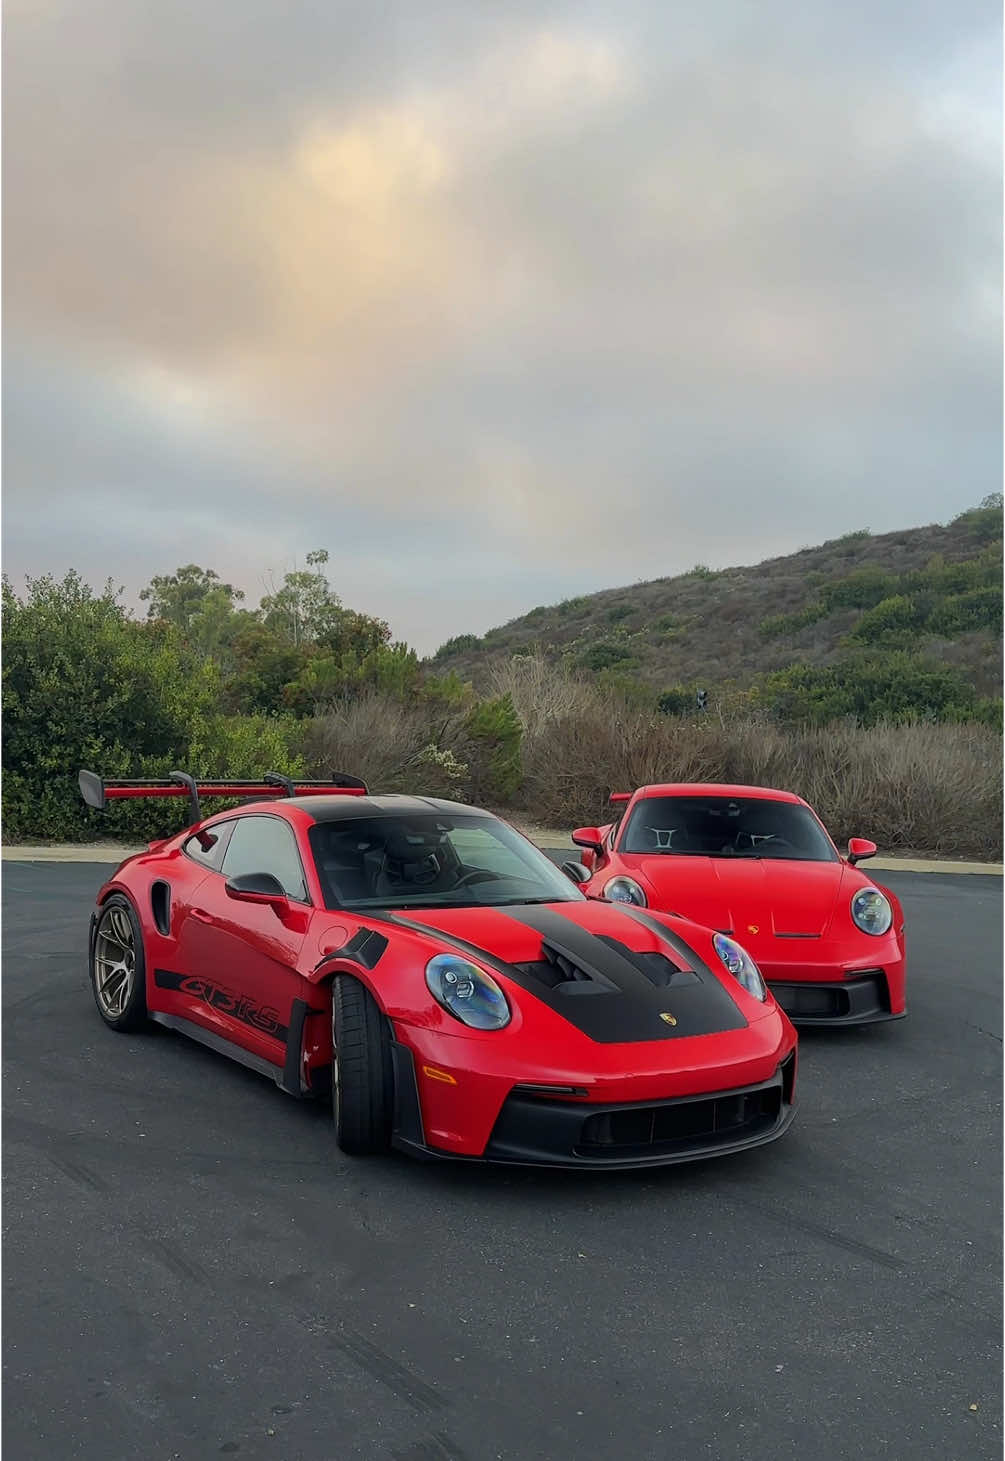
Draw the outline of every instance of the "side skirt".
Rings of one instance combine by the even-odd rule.
[[[284,1073],[283,1068],[250,1052],[233,1042],[182,1017],[151,1011],[148,1016],[150,1020],[161,1026],[178,1032],[248,1068],[268,1077],[282,1088]]]

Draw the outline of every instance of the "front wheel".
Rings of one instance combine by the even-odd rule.
[[[394,1086],[390,1031],[388,1021],[365,986],[349,975],[335,975],[332,992],[333,1026],[332,1092],[336,1139],[342,1150],[355,1156],[385,1152],[389,1148],[393,1114]]]
[[[140,1029],[146,1022],[145,958],[140,923],[131,903],[122,894],[112,894],[102,906],[90,952],[90,975],[92,990],[99,1013],[106,1024],[116,1031],[125,1032]]]

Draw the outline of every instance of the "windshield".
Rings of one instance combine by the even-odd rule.
[[[430,813],[404,817],[383,816],[340,819],[311,826],[309,836],[327,908],[407,908],[494,907],[531,903],[583,901],[584,895],[544,854],[502,822],[481,814]]]
[[[637,803],[630,814],[618,850],[623,853],[734,858],[778,859],[832,862],[838,860],[836,851],[813,814],[801,805],[762,798],[737,799],[721,796],[701,797],[649,797]]]

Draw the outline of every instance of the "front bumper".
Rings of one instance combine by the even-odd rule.
[[[393,1145],[420,1158],[513,1165],[620,1170],[670,1165],[736,1153],[774,1141],[785,1132],[795,1116],[796,1052],[789,1052],[769,1079],[747,1086],[655,1101],[610,1104],[565,1100],[538,1095],[516,1086],[504,1101],[483,1154],[472,1155],[431,1147],[424,1132],[414,1059],[408,1047],[397,1043],[392,1046],[395,1070],[396,1104]]]
[[[866,1025],[904,1018],[907,1009],[895,1011],[891,1008],[891,992],[885,971],[876,969],[839,981],[797,982],[767,978],[768,987],[777,1002],[794,1024],[800,1027],[822,1026]]]

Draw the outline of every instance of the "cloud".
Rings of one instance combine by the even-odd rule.
[[[706,16],[655,5],[391,4],[373,12],[225,0],[211,9],[104,0],[100,16],[67,0],[12,0],[7,16],[5,221],[7,562],[37,572],[75,553],[99,579],[111,545],[136,575],[171,570],[200,539],[203,560],[231,578],[323,543],[332,550],[345,599],[387,617],[421,648],[546,600],[707,562],[748,561],[868,523],[876,529],[949,516],[1001,485],[1000,19],[978,3],[906,11],[896,4],[722,6]],[[44,500],[58,503],[63,532],[39,523]]]

